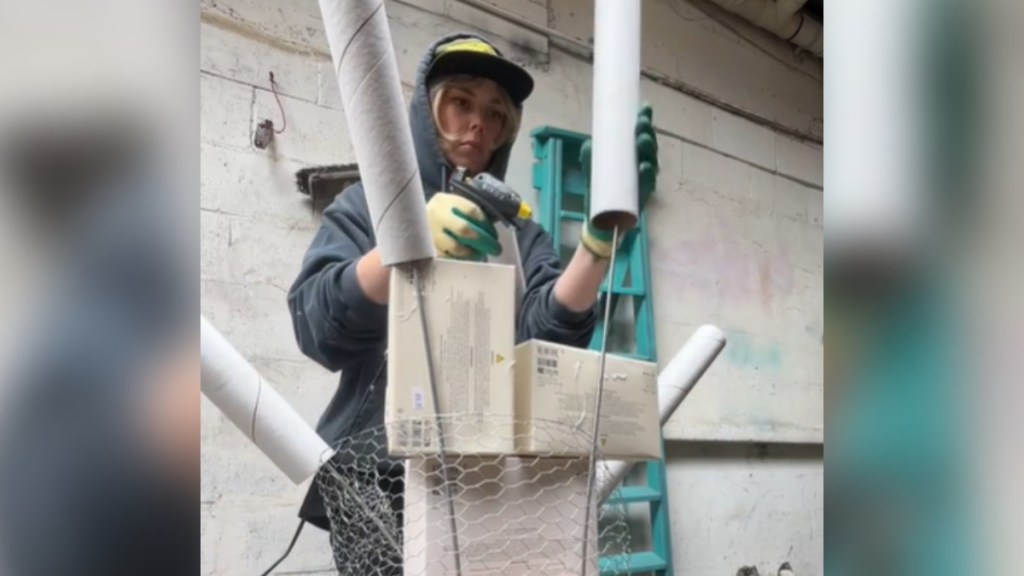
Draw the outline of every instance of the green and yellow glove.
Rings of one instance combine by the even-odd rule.
[[[658,149],[656,133],[652,124],[653,108],[645,103],[638,112],[635,132],[636,144],[639,203],[639,211],[642,212],[655,187],[659,167],[657,155]],[[612,246],[613,235],[611,231],[600,230],[593,227],[588,218],[581,233],[581,243],[592,253],[601,258],[609,258],[616,247]],[[588,190],[586,212],[589,217],[589,194],[591,166],[592,142],[589,138],[580,149],[580,163],[586,177]],[[620,243],[624,231],[620,231]]]
[[[593,227],[589,220],[582,226],[580,243],[591,253],[600,258],[609,259],[614,251],[622,241],[622,233],[620,233],[617,244],[613,246],[614,235],[613,231],[606,231]]]
[[[436,192],[426,205],[428,222],[434,244],[439,256],[463,260],[483,261],[488,256],[498,256],[502,250],[494,225],[488,221],[480,206],[467,199],[450,193]]]

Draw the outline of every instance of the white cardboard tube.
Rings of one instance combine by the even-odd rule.
[[[717,357],[726,344],[726,338],[722,330],[712,325],[700,326],[658,376],[658,399],[660,424],[664,426]],[[605,461],[599,469],[599,473],[596,479],[596,491],[598,502],[605,502],[636,462],[616,461]]]
[[[640,0],[595,0],[595,33],[592,117],[592,151],[590,221],[597,228],[610,231],[617,225],[622,233],[633,227],[638,219],[638,181],[635,139],[636,121],[639,105],[641,4]]]
[[[401,91],[400,79],[383,0],[319,0],[320,7],[344,109],[382,263],[387,266],[435,257],[435,253],[426,218],[425,197],[413,145],[411,130]]]
[[[205,318],[201,316],[201,391],[209,399],[283,472],[296,484],[300,484],[314,474],[331,455],[330,448],[304,419],[273,388]]]

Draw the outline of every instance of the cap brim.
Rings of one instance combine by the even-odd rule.
[[[450,52],[439,55],[432,65],[427,75],[427,80],[457,74],[465,74],[487,78],[502,86],[516,104],[521,104],[532,92],[534,85],[533,79],[526,70],[514,63],[499,56],[478,52]]]

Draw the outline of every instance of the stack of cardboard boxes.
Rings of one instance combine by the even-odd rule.
[[[485,456],[462,458],[445,473],[439,470],[439,459],[410,458],[407,462],[403,534],[403,569],[406,576],[449,576],[457,573],[454,549],[457,544],[463,576],[559,576],[580,574],[585,517],[587,464],[584,459]],[[588,573],[596,576],[597,503],[591,505],[589,532]],[[451,510],[448,505],[445,481],[454,487]],[[451,511],[457,527],[457,543],[451,537]]]
[[[408,459],[405,493],[405,574],[427,576],[453,573],[454,561],[445,480],[457,488],[454,497],[463,575],[579,574],[588,467],[600,358],[595,352],[532,339],[515,346],[515,270],[510,266],[439,259],[423,265],[421,297],[428,329],[425,340],[412,274],[399,268],[393,272],[389,308],[389,356],[386,419],[390,454]],[[657,399],[657,366],[651,363],[607,355],[598,443],[600,458],[624,460],[659,459],[661,446]],[[443,475],[437,470],[440,428],[444,433],[446,455],[459,463]],[[435,410],[427,360],[427,341],[432,356],[440,410]],[[591,516],[590,557],[597,550],[596,514]]]

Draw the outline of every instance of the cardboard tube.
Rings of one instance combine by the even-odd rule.
[[[638,183],[635,138],[636,119],[639,106],[641,0],[596,0],[595,11],[594,81],[593,90],[591,194],[589,219],[593,227],[610,232],[617,226],[622,234],[636,225],[638,217]]]
[[[387,266],[431,258],[435,253],[426,218],[425,199],[406,109],[402,96],[399,74],[383,0],[319,0],[337,80],[382,263]]]
[[[205,318],[201,316],[201,390],[228,418],[241,431],[283,472],[296,484],[300,484],[314,474],[331,456],[331,450],[316,432],[272,387]]]
[[[702,325],[690,338],[658,376],[658,399],[660,423],[664,426],[717,357],[726,344],[725,334],[714,325]],[[616,461],[606,461],[600,467],[596,483],[596,494],[599,502],[604,502],[626,476],[636,462]]]

